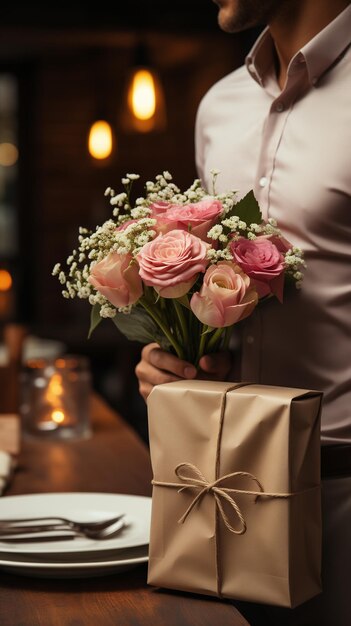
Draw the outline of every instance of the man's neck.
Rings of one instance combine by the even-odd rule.
[[[275,45],[279,62],[278,73],[278,81],[282,90],[285,85],[287,70],[290,61],[295,54],[302,47],[329,24],[340,13],[350,4],[350,0],[297,0],[296,2],[288,3],[284,3],[284,8],[281,13],[272,20],[269,26]]]

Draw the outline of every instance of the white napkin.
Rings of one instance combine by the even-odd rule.
[[[10,480],[15,466],[15,462],[12,455],[0,449],[0,495],[2,494],[9,481]]]
[[[61,355],[65,352],[66,348],[65,344],[61,342],[53,340],[39,338],[29,335],[23,339],[22,356],[22,361],[24,362],[31,359],[43,358],[54,359]],[[0,366],[6,367],[9,362],[9,349],[4,343],[0,343]]]
[[[19,416],[15,414],[0,414],[0,496],[4,491],[12,476],[16,463],[16,458],[19,452],[20,446],[20,423]]]

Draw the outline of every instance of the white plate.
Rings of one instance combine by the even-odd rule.
[[[115,554],[118,550],[145,545],[149,543],[151,508],[151,498],[132,495],[96,493],[52,493],[2,497],[0,501],[0,519],[25,518],[48,516],[59,516],[66,517],[75,521],[97,521],[114,517],[121,513],[125,513],[126,527],[116,537],[101,541],[80,537],[67,541],[12,544],[0,541],[0,558],[10,559],[12,555],[35,555],[37,560],[43,559],[47,560],[50,555],[58,555],[75,560],[90,556],[96,558],[97,554]]]
[[[59,578],[78,578],[85,577],[102,576],[124,571],[130,569],[148,561],[148,546],[144,546],[130,550],[130,557],[125,556],[127,551],[123,551],[123,558],[109,559],[99,561],[75,562],[68,563],[62,562],[41,562],[33,560],[22,561],[15,558],[7,560],[0,558],[0,569],[10,573],[23,575],[32,577]]]

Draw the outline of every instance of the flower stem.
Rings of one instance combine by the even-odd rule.
[[[173,299],[173,303],[176,314],[179,324],[181,331],[183,344],[185,347],[189,346],[189,335],[186,321],[182,307],[180,303]]]
[[[225,329],[225,333],[224,337],[223,346],[222,345],[223,350],[227,350],[229,347],[230,338],[233,330],[233,325],[231,326],[227,326]]]
[[[196,356],[196,362],[195,364],[197,368],[201,358],[204,354],[206,345],[207,338],[207,334],[205,331],[205,326],[202,326],[202,332],[200,336],[200,341],[199,346],[198,353]]]
[[[210,338],[207,347],[207,349],[209,353],[215,351],[215,350],[224,330],[223,328],[217,328],[216,330]]]
[[[150,316],[152,318],[162,331],[173,347],[177,355],[181,359],[185,358],[184,357],[182,348],[178,343],[163,321],[158,314],[149,304],[143,296],[139,301],[140,303]]]

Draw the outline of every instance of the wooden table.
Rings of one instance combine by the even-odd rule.
[[[31,578],[0,571],[0,626],[243,626],[249,626],[247,622],[231,604],[214,599],[150,588],[146,585],[147,566],[141,565],[134,569],[101,577],[74,579],[51,579]],[[5,495],[52,492],[93,492],[126,493],[151,496],[151,467],[147,448],[138,437],[114,411],[98,398],[94,397],[92,403],[93,436],[87,440],[66,442],[31,440],[23,441],[18,469]]]

